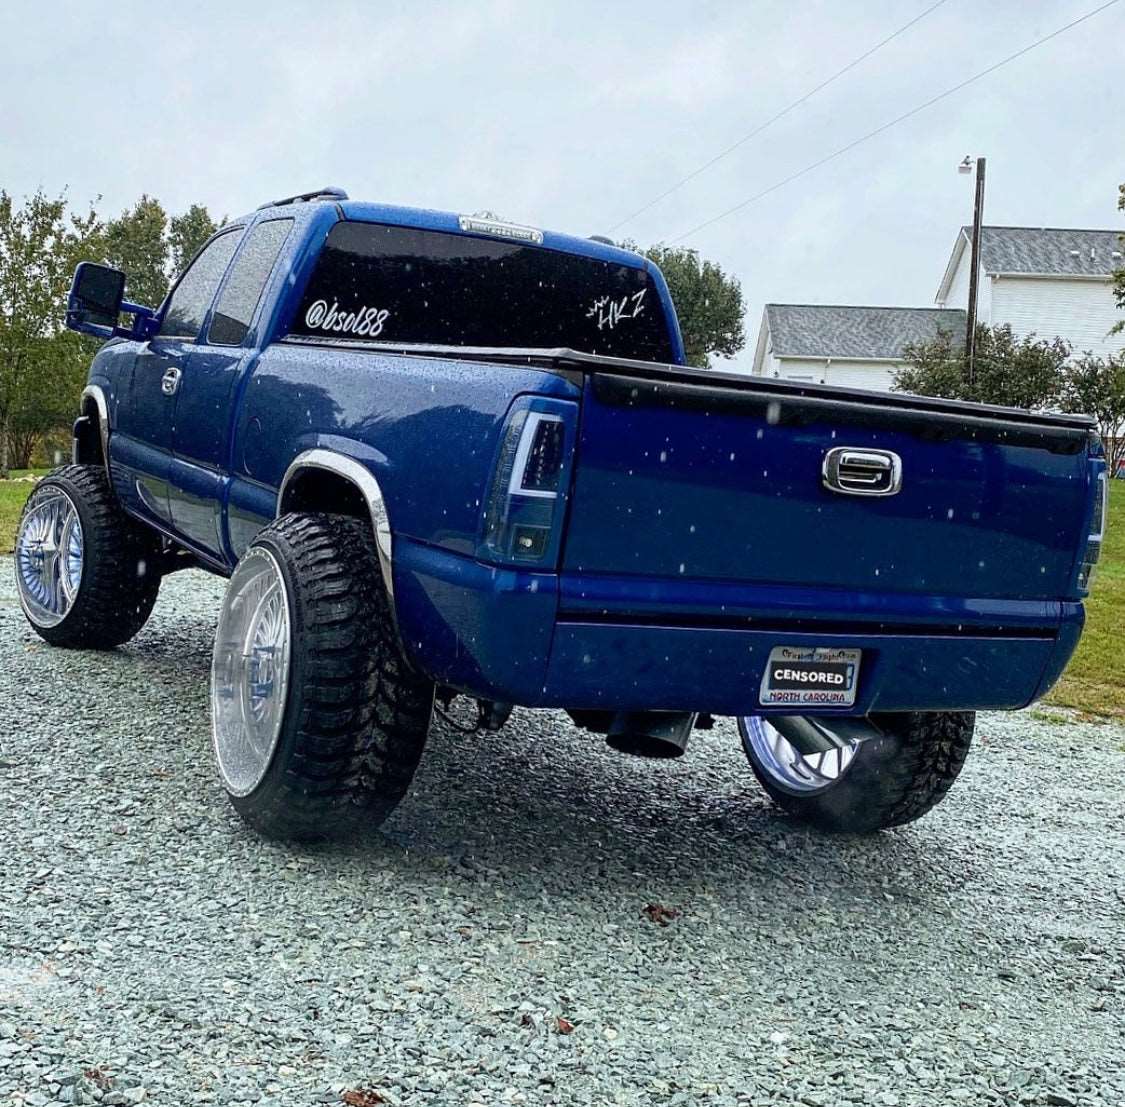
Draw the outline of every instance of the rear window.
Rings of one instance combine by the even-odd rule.
[[[673,354],[662,304],[649,274],[643,270],[515,242],[371,223],[341,222],[331,229],[291,330],[293,335],[379,342],[502,347],[568,347],[595,354],[670,362]]]

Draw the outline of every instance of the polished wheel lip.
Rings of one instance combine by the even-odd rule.
[[[269,549],[254,545],[240,561],[228,585],[217,625],[211,675],[212,744],[220,777],[230,796],[248,796],[262,783],[276,752],[285,715],[292,660],[292,605],[279,562]]]
[[[15,543],[15,558],[17,585],[21,606],[27,618],[36,627],[48,629],[60,624],[72,610],[80,590],[85,565],[83,528],[76,504],[69,494],[58,484],[41,482],[32,493],[22,516]]]
[[[857,741],[846,742],[839,749],[820,754],[802,756],[770,722],[766,716],[738,716],[738,727],[745,751],[756,767],[780,790],[795,796],[807,796],[825,793],[836,785],[852,765],[859,746]]]

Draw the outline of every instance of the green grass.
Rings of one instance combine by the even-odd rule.
[[[29,481],[12,479],[0,482],[0,554],[9,554],[13,551],[15,534],[22,509],[33,487]],[[48,469],[11,470],[11,477],[16,478],[32,475],[41,476],[47,474]]]
[[[21,511],[32,487],[29,483],[16,481],[0,481],[0,554],[12,553],[16,529]]]
[[[1076,709],[1090,715],[1125,718],[1125,481],[1111,481],[1106,538],[1087,607],[1087,621],[1082,640],[1060,683],[1047,698],[1046,702]]]

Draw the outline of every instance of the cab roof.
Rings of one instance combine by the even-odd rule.
[[[654,271],[656,267],[641,255],[601,241],[534,228],[489,217],[355,200],[351,200],[342,189],[325,188],[265,204],[255,210],[254,217],[279,209],[303,208],[313,202],[334,202],[341,216],[350,221],[379,223],[529,244],[615,264]]]

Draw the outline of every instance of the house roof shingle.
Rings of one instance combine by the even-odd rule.
[[[1122,254],[1125,250],[1120,238],[1121,232],[1112,230],[986,226],[982,227],[981,242],[981,260],[984,271],[992,273],[1027,273],[1070,276],[1107,276],[1124,265]],[[961,228],[967,239],[971,236],[971,226]]]
[[[765,309],[775,356],[898,359],[902,357],[905,346],[931,340],[943,329],[962,337],[967,323],[966,311],[958,309],[880,307],[825,305],[768,304]]]

